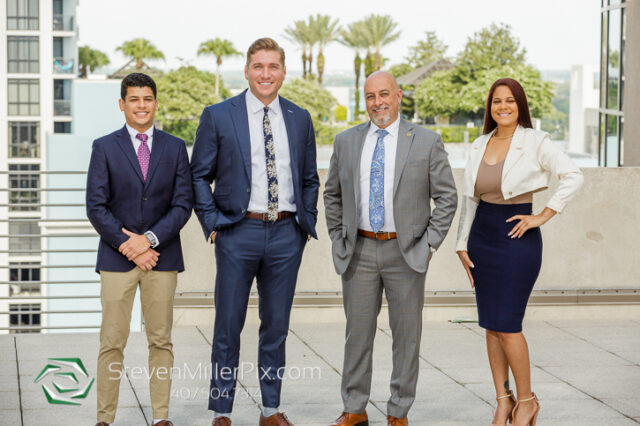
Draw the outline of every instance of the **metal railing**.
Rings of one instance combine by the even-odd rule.
[[[54,14],[52,23],[53,31],[74,31],[75,29],[74,23],[75,19],[74,15]]]
[[[53,63],[53,73],[58,74],[75,74],[75,61],[72,59],[58,58],[54,58]]]

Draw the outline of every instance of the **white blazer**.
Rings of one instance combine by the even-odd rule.
[[[528,192],[544,189],[548,187],[550,176],[555,174],[559,181],[556,189],[546,206],[556,212],[560,213],[581,187],[584,179],[581,171],[569,158],[566,154],[553,143],[547,133],[518,125],[514,133],[503,167],[501,187],[503,197],[506,200]],[[466,251],[468,239],[479,200],[475,195],[475,185],[480,164],[488,142],[495,130],[479,137],[472,144],[464,176],[464,186],[456,246],[456,251]]]

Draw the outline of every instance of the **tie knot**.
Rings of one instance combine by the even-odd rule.
[[[136,139],[140,140],[142,143],[146,143],[148,138],[148,135],[144,133],[139,133],[136,135]]]
[[[380,129],[376,130],[376,133],[378,133],[379,137],[379,138],[383,138],[390,133],[387,130],[383,129]]]
[[[263,110],[266,116],[267,112],[268,114],[269,108],[270,107],[265,106],[263,109]]]

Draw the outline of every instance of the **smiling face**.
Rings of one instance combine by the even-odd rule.
[[[491,115],[499,127],[514,127],[517,125],[519,116],[517,104],[512,92],[507,86],[502,85],[495,88],[491,102]]]
[[[367,112],[372,122],[380,128],[386,128],[398,118],[398,113],[402,97],[402,90],[399,89],[392,75],[386,72],[381,71],[371,75],[366,81],[364,89]]]
[[[286,68],[281,62],[280,52],[273,50],[259,50],[252,55],[249,63],[245,68],[245,78],[248,80],[251,92],[265,105],[269,105],[276,97],[286,75]]]
[[[150,87],[139,87],[129,86],[126,95],[124,99],[119,99],[120,110],[124,112],[127,124],[141,133],[145,132],[153,125],[155,113],[158,107],[157,101]]]

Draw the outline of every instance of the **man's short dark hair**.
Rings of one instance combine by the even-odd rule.
[[[152,91],[155,99],[157,96],[157,92],[156,85],[154,81],[151,77],[146,74],[142,73],[131,73],[124,77],[121,83],[121,97],[124,101],[127,94],[128,87],[149,87]]]

